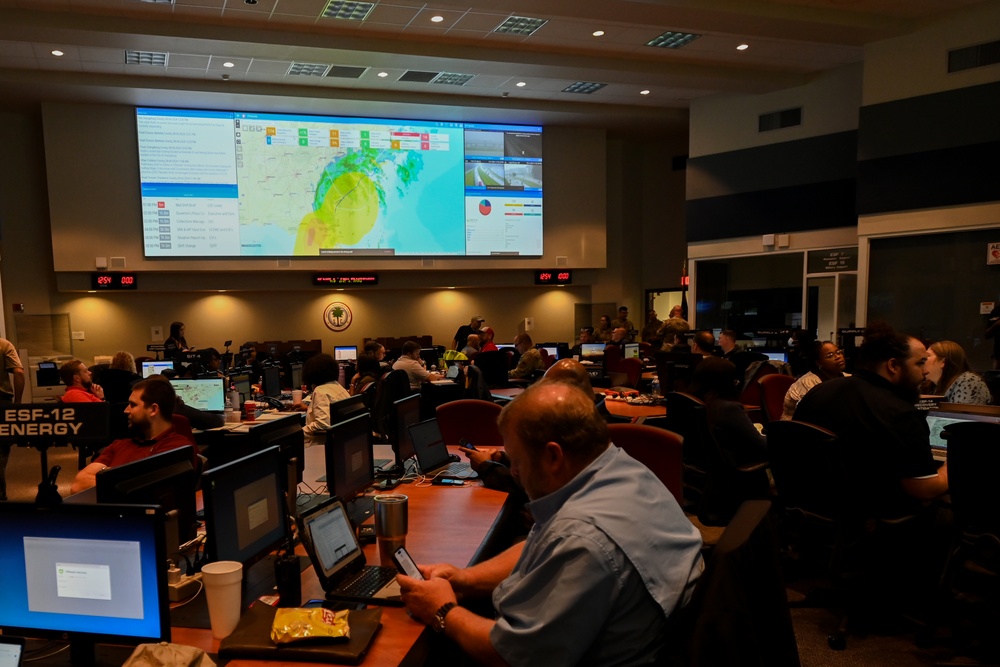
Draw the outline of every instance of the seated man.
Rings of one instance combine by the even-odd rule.
[[[570,355],[575,358],[579,358],[582,357],[582,345],[594,342],[594,331],[592,327],[582,327],[579,333],[579,342],[570,351]]]
[[[628,330],[623,327],[615,327],[612,332],[611,338],[607,343],[606,347],[615,346],[620,348],[629,342]]]
[[[411,340],[406,342],[403,346],[401,357],[392,365],[392,370],[405,370],[408,376],[411,389],[419,389],[421,382],[441,380],[443,376],[435,372],[428,371],[424,366],[420,357],[421,348],[419,343]]]
[[[541,357],[539,350],[535,348],[532,340],[529,334],[525,333],[521,333],[516,336],[514,342],[516,350],[520,356],[517,366],[509,372],[509,378],[515,378],[526,379],[531,377],[535,370],[544,370],[544,363]]]
[[[831,379],[812,388],[801,400],[795,410],[795,419],[811,423],[833,431],[845,445],[864,453],[853,467],[852,483],[854,492],[865,499],[863,506],[876,517],[894,517],[919,512],[921,504],[943,495],[948,489],[947,464],[937,468],[929,445],[929,429],[924,413],[914,408],[919,396],[919,387],[925,376],[926,349],[919,340],[900,334],[883,324],[873,324],[866,328],[862,345],[858,348],[855,375]]]
[[[426,581],[398,575],[403,600],[413,617],[446,634],[476,661],[489,665],[624,664],[653,661],[666,644],[667,618],[686,602],[702,570],[701,539],[670,493],[647,468],[610,443],[607,427],[594,411],[592,398],[567,383],[543,381],[530,388],[504,408],[498,423],[515,476],[531,499],[528,508],[537,521],[526,541],[481,564],[464,569],[444,564],[420,567]],[[491,594],[497,619],[483,617],[457,605],[458,599]]]
[[[480,351],[481,342],[478,334],[470,334],[467,338],[467,343],[464,348],[461,349],[461,352],[471,359],[476,354]]]
[[[171,384],[165,381],[147,379],[136,384],[130,396],[128,405],[125,410],[134,437],[115,440],[103,450],[93,462],[79,471],[70,490],[73,494],[96,485],[96,474],[106,468],[125,464],[167,451],[195,443],[175,430],[172,423],[173,411],[176,395]]]
[[[63,403],[82,402],[99,402],[104,400],[104,392],[101,386],[93,382],[91,373],[80,359],[74,359],[63,364],[59,370],[60,378],[67,387],[64,394],[60,399]]]
[[[494,342],[495,331],[490,327],[484,327],[479,331],[480,343],[480,352],[498,351],[499,349]]]
[[[692,354],[699,354],[704,358],[714,356],[715,337],[711,331],[699,331],[691,337],[690,344]]]

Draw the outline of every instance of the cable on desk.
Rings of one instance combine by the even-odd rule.
[[[70,648],[69,643],[66,643],[56,650],[42,655],[28,657],[28,652],[26,651],[25,656],[22,661],[26,663],[44,660],[63,652]],[[49,641],[47,645],[29,653],[37,653],[46,649],[52,645],[60,643],[56,641]]]

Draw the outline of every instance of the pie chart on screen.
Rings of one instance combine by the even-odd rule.
[[[491,213],[492,206],[489,200],[484,199],[479,202],[479,212],[485,216]]]

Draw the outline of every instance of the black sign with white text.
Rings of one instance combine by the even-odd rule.
[[[14,405],[0,408],[0,444],[15,444],[26,445],[34,443],[61,444],[108,440],[110,405],[105,402],[95,403],[55,403]]]

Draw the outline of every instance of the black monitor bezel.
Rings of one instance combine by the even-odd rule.
[[[365,412],[352,418],[334,424],[328,432],[325,447],[325,460],[327,484],[330,496],[337,496],[347,502],[363,494],[375,481],[373,448],[370,439],[371,432],[370,415]],[[349,481],[342,489],[337,477],[337,465],[344,460],[343,452],[347,441],[354,438],[363,438],[366,444],[361,450],[367,458],[368,473],[364,481]]]
[[[287,504],[283,496],[285,466],[282,462],[280,448],[273,446],[205,471],[202,476],[202,487],[206,533],[206,551],[210,561],[225,560],[234,560],[242,563],[246,570],[254,564],[263,559],[286,542],[288,535],[288,518],[285,510]],[[238,476],[245,478],[247,472],[260,472],[271,476],[275,485],[280,521],[280,528],[269,536],[267,541],[257,545],[252,555],[220,553],[216,527],[219,511],[216,496],[220,491],[216,489],[220,479],[231,486],[231,479]],[[228,496],[236,492],[236,487],[223,490]],[[243,483],[238,488],[247,485]]]
[[[25,512],[40,517],[50,514],[63,514],[72,517],[96,513],[95,525],[107,526],[108,521],[125,516],[138,520],[146,520],[153,523],[154,553],[152,557],[157,564],[165,564],[167,557],[165,530],[165,515],[161,508],[151,505],[82,503],[64,503],[50,507],[24,502],[0,502],[0,514],[8,512]],[[71,646],[78,643],[84,648],[89,644],[112,644],[135,646],[145,643],[171,642],[171,621],[166,567],[159,566],[153,568],[156,574],[156,583],[159,636],[120,635],[110,631],[115,627],[113,623],[108,623],[109,633],[84,632],[77,630],[41,629],[17,625],[0,625],[2,634],[47,639],[51,638],[69,640]],[[45,519],[40,518],[31,522],[36,525]],[[95,536],[98,540],[99,531],[95,530]]]
[[[420,413],[420,394],[416,393],[399,399],[394,402],[394,413],[396,417],[396,436],[391,443],[390,443],[398,465],[402,465],[405,460],[415,457],[416,453],[409,435],[409,426],[422,421]],[[413,421],[404,425],[400,405],[408,405],[416,405],[415,412],[417,418]],[[408,451],[402,451],[401,444],[401,440],[405,437],[409,445]]]

